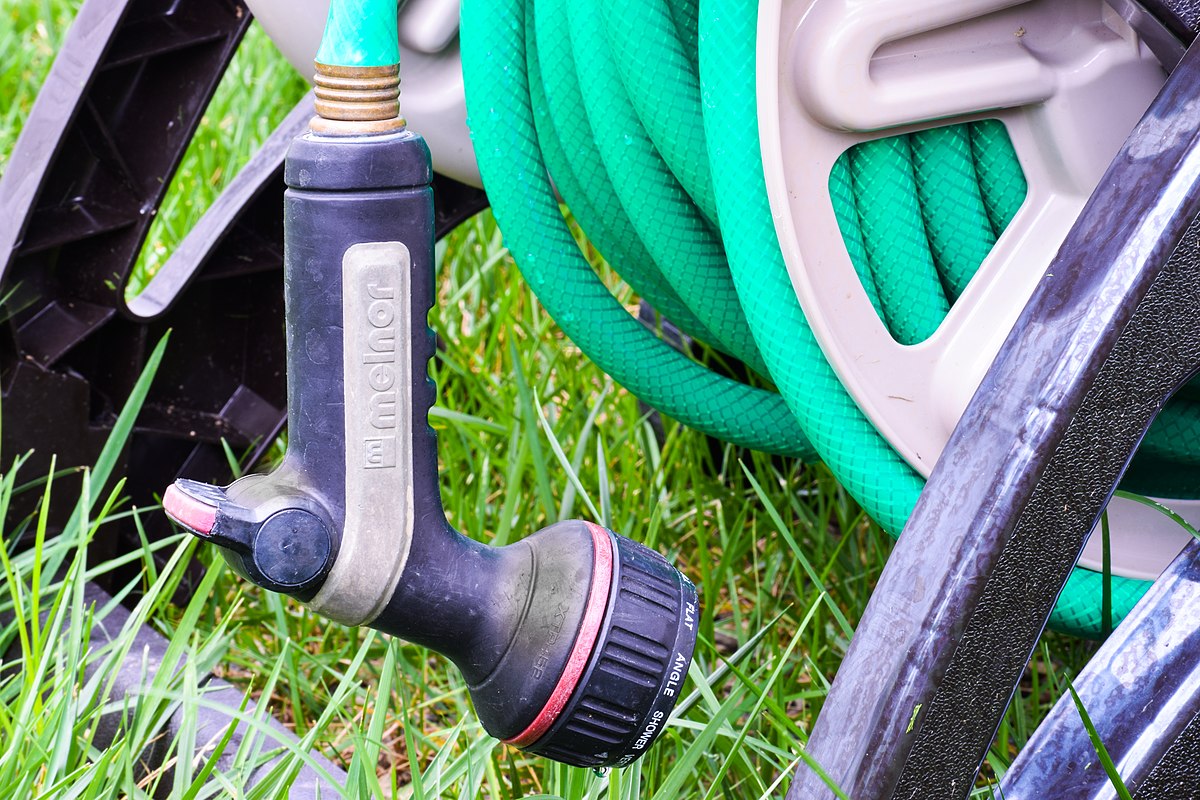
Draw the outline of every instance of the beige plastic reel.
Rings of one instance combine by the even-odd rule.
[[[843,384],[879,431],[916,470],[927,476],[1037,282],[1054,279],[1045,270],[1101,175],[1162,84],[1184,49],[1131,4],[1124,15],[1100,0],[766,0],[760,6],[758,38],[758,97],[764,168],[778,235],[796,294],[821,345]],[[893,339],[869,302],[843,244],[827,187],[831,168],[842,152],[863,141],[978,119],[998,119],[1005,125],[1028,181],[1027,199],[937,331],[923,343],[903,346]],[[1119,497],[1109,507],[1114,572],[1131,577],[1154,578],[1190,537],[1158,511]],[[1098,569],[1102,560],[1098,535],[1085,550],[1081,564]],[[1200,502],[1165,501],[1194,522],[1200,521]]]

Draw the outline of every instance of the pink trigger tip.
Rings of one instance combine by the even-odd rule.
[[[215,525],[217,508],[202,501],[182,491],[177,486],[173,485],[167,488],[163,498],[163,507],[169,517],[198,535],[208,536]]]

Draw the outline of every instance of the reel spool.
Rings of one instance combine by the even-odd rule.
[[[773,2],[764,3],[759,14],[759,113],[765,175],[779,239],[795,292],[822,348],[844,386],[888,443],[925,478],[1038,281],[1054,279],[1045,270],[1105,169],[1182,54],[1184,46],[1155,21],[1129,4],[1125,17],[1104,1],[922,0],[916,3]],[[979,120],[999,120],[1010,139],[1028,186],[1026,199],[930,337],[907,345],[898,342],[872,304],[840,234],[828,184],[837,158],[863,143]],[[1108,505],[1112,574],[1143,580],[1155,579],[1191,537],[1161,511],[1119,496]],[[1103,547],[1098,525],[1078,563],[1092,570],[1103,570]],[[1164,501],[1193,524],[1200,522],[1200,501],[1171,499]]]

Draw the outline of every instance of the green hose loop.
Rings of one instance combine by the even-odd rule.
[[[699,6],[697,0],[668,0],[668,7],[673,21],[675,25],[677,38],[682,44],[683,51],[698,72],[698,42]]]
[[[332,0],[324,33],[315,60],[324,65],[342,67],[372,67],[391,66],[400,63],[397,20],[398,8],[396,0]]]
[[[539,144],[556,187],[582,228],[588,232],[590,241],[609,262],[622,265],[622,276],[637,293],[687,334],[702,341],[711,342],[716,339],[682,301],[656,268],[606,179],[596,179],[604,171],[597,152],[581,153],[577,148],[574,160],[568,156],[562,144],[563,138],[556,129],[552,108],[558,108],[560,118],[586,125],[586,116],[579,94],[563,98],[563,91],[555,98],[566,102],[553,103],[542,79],[541,54],[537,46],[536,26],[532,14],[527,21],[527,66]],[[560,57],[555,69],[573,71],[569,48],[551,48],[552,54]],[[567,140],[573,140],[581,134],[569,130]],[[590,186],[591,192],[583,190],[584,185]],[[548,41],[558,41],[552,34]]]
[[[653,54],[653,58],[615,58],[623,85],[651,139],[666,165],[709,224],[716,222],[716,207],[700,105],[700,86],[695,64],[686,56],[665,0],[610,0],[600,4],[612,52],[630,53],[642,50]]]
[[[888,444],[855,405],[824,357],[796,299],[774,232],[754,120],[756,4],[734,0],[615,0],[607,7],[594,0],[492,0],[464,0],[462,46],[470,120],[480,167],[494,210],[514,257],[551,315],[577,344],[630,391],[682,422],[738,444],[779,452],[812,454],[806,438],[868,512],[893,536],[902,529],[924,482]],[[989,120],[870,142],[849,150],[834,166],[827,185],[845,244],[868,298],[898,342],[920,342],[936,329],[1026,197],[1025,179],[1002,123]],[[764,392],[715,376],[666,347],[625,313],[578,254],[545,174],[548,166],[557,188],[588,236],[635,289],[689,333],[748,361],[770,377],[781,394]],[[1200,415],[1169,411],[1156,424],[1131,470],[1132,482],[1193,473],[1172,439],[1200,434]],[[1103,575],[1076,569],[1055,611],[1051,624],[1078,634],[1100,636]],[[1112,576],[1109,587],[1115,624],[1142,594],[1149,583]]]
[[[576,59],[576,73],[594,136],[609,177],[642,240],[672,286],[712,333],[725,351],[739,357],[760,374],[766,371],[745,323],[720,242],[661,157],[641,123],[623,87],[607,38],[598,4],[591,1],[564,3],[570,23],[570,38]]]
[[[869,265],[873,274],[888,328],[900,344],[917,344],[932,335],[948,313],[949,305],[933,262],[919,203],[908,137],[896,136],[861,144],[850,151],[853,191],[862,226],[862,235]]]
[[[755,94],[745,91],[747,73],[754,80],[756,17],[734,0],[702,0],[700,7],[700,40],[708,45],[700,49],[700,73],[705,89],[704,114],[722,231],[747,318],[775,382],[826,464],[859,502],[886,530],[899,533],[912,508],[924,482],[885,442],[849,396],[824,357],[796,299],[776,237],[768,202],[757,136],[735,138],[728,129],[727,119],[756,119]]]
[[[932,256],[951,303],[960,296],[980,265],[996,244],[996,236],[990,224],[971,152],[970,133],[967,125],[954,126],[918,132],[910,136],[918,198]]]
[[[812,449],[780,397],[715,375],[663,343],[624,310],[582,257],[560,211],[539,150],[526,71],[524,0],[494,0],[489,7],[482,7],[484,0],[465,0],[463,7],[461,35],[464,77],[469,87],[467,109],[482,178],[513,257],[549,312],[568,335],[622,385],[681,422],[740,445],[771,452],[812,458]]]
[[[1009,225],[1027,194],[1027,185],[1022,170],[1013,168],[1018,162],[1016,153],[1002,123],[996,120],[986,120],[971,126],[970,135],[972,152],[987,213],[996,237]]]
[[[848,153],[844,153],[832,166],[829,182],[829,189],[834,212],[851,262],[868,298],[878,317],[884,320],[884,314],[874,276],[869,265],[861,230],[861,224],[853,193],[853,187]]]

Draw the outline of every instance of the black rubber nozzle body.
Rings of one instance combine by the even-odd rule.
[[[294,141],[285,169],[285,289],[288,354],[289,443],[283,464],[269,475],[250,475],[225,488],[179,480],[163,497],[167,513],[189,530],[221,547],[237,572],[258,585],[299,598],[315,610],[346,625],[367,625],[436,650],[451,659],[466,677],[478,715],[488,732],[516,746],[578,766],[626,765],[639,756],[661,734],[687,672],[695,640],[696,593],[690,582],[655,552],[598,526],[579,521],[560,522],[506,547],[491,548],[458,533],[446,522],[438,484],[436,435],[426,420],[436,392],[426,370],[436,346],[426,318],[434,300],[434,229],[429,152],[419,135],[403,131],[371,136],[304,135]]]

